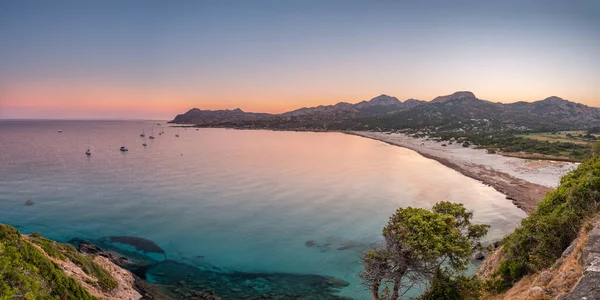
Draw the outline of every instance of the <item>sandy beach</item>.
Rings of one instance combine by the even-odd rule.
[[[504,193],[515,205],[529,213],[545,195],[549,191],[555,188],[559,185],[561,177],[577,167],[579,163],[564,162],[545,160],[534,160],[503,156],[499,154],[487,154],[485,149],[475,149],[468,147],[464,147],[459,143],[452,144],[432,141],[428,141],[424,138],[415,138],[399,133],[365,132],[348,132],[347,133],[384,142],[413,150],[428,158],[433,159],[461,173],[493,187],[500,192]]]

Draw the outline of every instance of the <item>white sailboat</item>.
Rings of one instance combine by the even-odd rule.
[[[89,137],[88,139],[88,147],[86,152],[84,153],[88,156],[91,156],[90,143]]]

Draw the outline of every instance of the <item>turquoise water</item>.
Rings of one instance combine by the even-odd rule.
[[[37,231],[50,238],[65,242],[73,238],[96,240],[106,236],[135,236],[151,240],[165,250],[169,259],[189,265],[193,262],[214,266],[226,272],[310,274],[331,276],[350,282],[350,286],[342,289],[339,294],[361,299],[365,294],[356,275],[361,270],[360,254],[381,240],[380,231],[396,208],[406,206],[431,207],[436,201],[447,200],[463,203],[475,212],[475,221],[492,224],[489,239],[499,238],[516,227],[525,214],[493,189],[409,150],[376,141],[339,133],[312,133],[207,129],[179,129],[163,127],[166,134],[159,136],[157,122],[115,121],[0,121],[0,222],[10,224],[27,233]],[[140,136],[143,127],[149,136],[153,127],[155,137],[144,149]],[[93,154],[86,158],[88,140]],[[125,154],[117,150],[122,146],[130,148]],[[29,199],[36,203],[30,207],[23,204]]]

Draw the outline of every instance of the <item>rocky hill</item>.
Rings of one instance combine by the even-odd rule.
[[[262,119],[270,116],[270,114],[262,113],[248,113],[238,108],[231,110],[203,110],[196,108],[194,108],[183,114],[177,115],[171,123],[184,124],[215,124],[228,122],[232,122],[234,123]]]

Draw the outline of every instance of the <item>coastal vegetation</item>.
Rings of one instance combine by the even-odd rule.
[[[495,271],[486,284],[488,290],[494,292],[502,292],[508,289],[525,276],[551,267],[577,236],[583,224],[589,219],[600,211],[600,142],[593,146],[591,156],[576,169],[562,178],[560,186],[555,190],[547,194],[545,198],[539,203],[537,209],[521,222],[521,227],[517,228],[514,233],[504,238],[502,242],[503,246],[501,251],[502,257]]]
[[[74,279],[66,275],[59,266],[47,257],[32,244],[23,237],[15,228],[0,224],[0,299],[71,299],[75,300],[96,299]],[[61,249],[57,249],[53,245],[47,244],[47,249],[57,255],[61,253]]]
[[[463,205],[449,202],[439,202],[430,210],[410,207],[398,209],[384,228],[382,233],[385,240],[384,246],[367,252],[363,257],[364,270],[360,275],[365,285],[370,289],[373,299],[397,299],[414,287],[424,283],[430,282],[429,288],[421,299],[476,299],[478,295],[478,280],[473,276],[469,277],[462,275],[469,263],[472,253],[483,248],[480,241],[487,233],[489,226],[482,224],[470,224],[474,213],[467,210]]]
[[[369,288],[374,299],[399,299],[411,288],[420,284],[427,287],[420,299],[479,299],[500,296],[516,284],[519,290],[531,285],[532,280],[541,276],[557,279],[551,283],[564,293],[570,291],[581,275],[573,274],[573,270],[581,270],[579,255],[582,245],[588,240],[582,237],[593,228],[590,220],[600,214],[600,142],[589,148],[586,160],[576,169],[563,177],[558,188],[548,193],[531,214],[521,222],[521,226],[500,242],[501,246],[491,256],[485,271],[478,276],[466,276],[464,272],[473,251],[483,248],[479,241],[487,232],[487,225],[472,225],[470,221],[472,216],[462,205],[445,202],[438,203],[431,210],[408,208],[398,209],[383,230],[385,246],[371,250],[363,256],[364,270],[361,275],[365,285]],[[514,297],[516,292],[511,290],[509,297]],[[534,291],[542,290],[538,286]],[[568,272],[559,271],[567,268]],[[567,253],[569,247],[574,249]],[[530,288],[525,288],[526,294]]]
[[[514,153],[523,152],[529,154],[539,154],[546,155],[548,159],[582,161],[589,156],[592,142],[586,143],[576,143],[575,139],[569,140],[558,139],[554,140],[549,139],[545,140],[533,138],[537,136],[548,135],[548,133],[527,134],[523,134],[517,131],[499,132],[487,132],[483,133],[471,132],[460,132],[448,131],[444,132],[432,131],[418,131],[420,132],[410,133],[413,137],[427,137],[441,142],[456,141],[463,143],[466,142],[470,145],[474,145],[478,147],[506,153]]]

